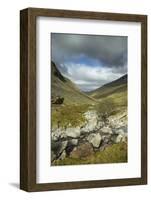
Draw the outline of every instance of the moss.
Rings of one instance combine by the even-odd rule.
[[[52,122],[52,127],[58,126],[61,127],[69,126],[74,127],[78,126],[84,123],[85,122],[85,118],[83,114],[89,109],[89,105],[85,104],[81,105],[72,105],[54,106],[52,109],[52,116],[51,114]]]
[[[92,164],[115,163],[122,163],[127,162],[127,143],[121,142],[122,143],[114,144],[113,145],[108,147],[103,151],[94,153],[94,154],[88,157],[86,158],[88,159],[83,159],[68,157],[62,160],[58,160],[53,163],[53,165],[71,165],[88,164]]]

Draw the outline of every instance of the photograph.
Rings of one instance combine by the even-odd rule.
[[[51,114],[50,118],[51,126],[51,145],[50,154],[51,159],[50,163],[52,166],[65,165],[94,164],[113,163],[124,163],[128,161],[128,120],[127,83],[128,79],[127,60],[127,36],[93,35],[61,33],[51,33],[51,64],[50,68],[51,72]]]

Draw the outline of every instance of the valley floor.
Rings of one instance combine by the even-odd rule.
[[[108,102],[104,103],[102,103],[87,105],[88,104],[78,105],[52,105],[52,121],[51,144],[51,165],[63,165],[86,164],[109,163],[116,163],[127,162],[127,108],[124,106],[117,107],[115,109],[114,105]]]

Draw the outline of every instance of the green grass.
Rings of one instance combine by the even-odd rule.
[[[122,111],[123,110],[127,109],[127,84],[125,83],[120,85],[110,84],[110,86],[105,86],[101,88],[100,88],[95,91],[89,94],[92,96],[92,97],[98,99],[99,103],[97,103],[95,107],[96,111],[98,111],[99,114],[105,114],[105,112],[108,116],[113,115],[115,115]]]
[[[100,99],[99,103],[95,105],[95,110],[100,114],[105,114],[105,112],[108,116],[112,115],[115,115],[122,111],[123,109],[124,111],[127,107],[127,91],[123,91],[121,92],[115,93],[106,97],[105,97],[101,99]]]
[[[123,91],[116,93],[109,96],[106,98],[112,100],[114,104],[116,104],[118,106],[122,106],[126,107],[127,105],[127,91]]]
[[[83,114],[87,111],[90,110],[89,107],[91,105],[85,104],[81,104],[83,105],[67,105],[57,106],[53,105],[52,110],[52,127],[56,127],[59,123],[59,127],[63,127],[68,126],[75,127],[81,125],[85,122],[85,118]]]
[[[127,91],[127,84],[125,83],[126,84],[117,85],[113,85],[100,88],[93,92],[94,91],[90,92],[90,93],[89,95],[96,99],[99,99],[104,98],[113,94],[114,96],[114,94],[122,92]]]
[[[72,165],[85,164],[89,164],[112,163],[122,163],[127,162],[127,143],[121,142],[122,143],[114,144],[113,145],[108,147],[103,151],[94,153],[94,154],[84,159],[80,159],[76,158],[68,157],[62,160],[58,160],[53,163],[53,165]]]

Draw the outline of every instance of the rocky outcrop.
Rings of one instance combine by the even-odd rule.
[[[115,143],[124,142],[128,141],[127,140],[127,115],[126,111],[113,116],[109,116],[107,122],[104,122],[103,118],[97,114],[97,112],[93,110],[90,110],[84,114],[86,120],[85,123],[80,126],[76,127],[64,127],[60,128],[52,129],[51,138],[51,160],[53,161],[59,159],[63,159],[66,157],[83,158],[94,153],[96,151],[103,151],[106,147]]]
[[[59,96],[53,97],[52,95],[51,103],[54,104],[63,104],[64,100],[64,98]]]

